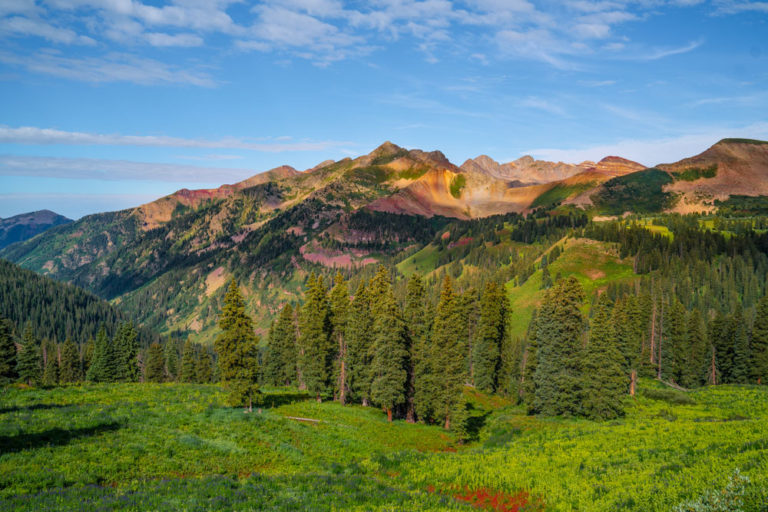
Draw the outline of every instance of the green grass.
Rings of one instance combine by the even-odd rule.
[[[627,211],[638,213],[652,213],[662,211],[674,205],[675,197],[672,193],[664,192],[662,187],[673,182],[673,178],[666,172],[656,169],[648,169],[623,176],[617,177],[605,182],[599,191],[592,195],[595,212],[606,215],[620,215]]]
[[[573,276],[577,278],[584,288],[587,296],[613,282],[626,282],[636,278],[629,260],[620,260],[611,244],[584,239],[571,239],[566,242],[564,251],[548,268],[553,281],[559,273],[562,278]],[[542,272],[540,268],[521,286],[514,286],[514,282],[506,283],[512,310],[510,329],[513,336],[524,336],[534,309],[539,307],[543,298],[544,290],[540,290],[542,276]]]
[[[753,139],[741,138],[728,138],[720,140],[719,143],[738,143],[758,145],[768,145],[768,141],[757,140]]]
[[[627,417],[602,424],[579,419],[529,417],[504,398],[465,390],[477,427],[477,441],[463,447],[439,427],[386,421],[380,409],[301,401],[291,390],[274,390],[269,396],[280,405],[249,414],[222,405],[223,395],[216,386],[127,384],[79,386],[47,390],[11,388],[3,390],[0,419],[0,508],[18,510],[266,510],[473,510],[470,506],[450,499],[444,492],[484,488],[510,494],[525,490],[553,511],[665,511],[710,489],[721,488],[735,467],[752,479],[747,512],[755,512],[768,484],[768,389],[727,386],[686,393],[671,391],[652,381],[642,381],[636,399],[627,398]],[[317,419],[316,423],[296,421],[289,416]]]
[[[675,174],[675,179],[687,181],[694,181],[703,178],[709,179],[715,177],[717,173],[717,163],[707,168],[700,168],[694,167],[686,169],[683,171]]]
[[[466,177],[462,174],[458,174],[451,179],[450,188],[450,192],[453,197],[459,198],[461,194],[461,190],[463,189],[466,184]]]
[[[436,269],[439,256],[439,248],[431,244],[397,264],[397,268],[400,273],[405,276],[410,276],[416,273],[424,275]]]
[[[597,182],[589,182],[575,185],[568,185],[558,184],[548,190],[536,198],[529,208],[549,207],[568,199],[594,187]]]

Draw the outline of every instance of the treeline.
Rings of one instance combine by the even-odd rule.
[[[157,341],[145,349],[140,348],[138,332],[132,323],[122,323],[116,328],[113,336],[109,336],[103,325],[94,337],[80,345],[70,338],[62,343],[39,338],[31,326],[27,326],[20,338],[15,334],[14,326],[9,320],[0,318],[0,383],[22,382],[31,386],[51,386],[84,382],[162,382],[173,381],[207,383],[213,382],[215,378],[214,358],[207,348],[187,340],[180,351],[180,340],[168,339],[162,347]]]
[[[0,316],[11,321],[16,329],[22,331],[28,324],[38,337],[62,342],[69,338],[80,337],[86,338],[95,336],[102,325],[113,331],[125,318],[113,307],[105,301],[77,287],[50,279],[0,259]],[[140,334],[143,341],[151,339],[149,333],[144,331]]]

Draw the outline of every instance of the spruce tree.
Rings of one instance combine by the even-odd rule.
[[[406,299],[404,313],[405,326],[407,333],[408,347],[406,397],[406,420],[412,422],[416,420],[415,397],[424,380],[428,375],[426,364],[428,351],[428,317],[426,311],[424,286],[420,274],[414,274],[409,278],[406,288]]]
[[[74,383],[79,382],[82,378],[82,373],[78,347],[70,338],[64,344],[61,351],[61,357],[60,380],[63,383]]]
[[[82,362],[82,366],[84,377],[90,369],[92,363],[94,358],[95,346],[95,341],[93,337],[89,337],[85,344],[83,345],[81,358]]]
[[[432,341],[430,349],[431,365],[434,371],[434,388],[431,394],[432,409],[437,419],[442,421],[446,430],[458,426],[455,417],[457,413],[461,415],[464,404],[462,393],[463,385],[466,379],[466,370],[462,339],[462,324],[458,307],[458,298],[453,289],[453,285],[450,276],[445,276],[443,283],[441,293],[436,312],[432,333]]]
[[[273,385],[282,386],[289,385],[295,382],[297,377],[296,332],[294,310],[289,302],[283,308],[276,323],[272,326],[268,343],[268,350],[265,365],[265,375],[266,381]]]
[[[366,406],[370,404],[371,378],[371,362],[373,355],[373,343],[372,339],[373,317],[371,313],[371,305],[369,287],[364,283],[360,283],[350,307],[346,331],[347,353],[347,384],[349,392],[349,398]]]
[[[339,271],[334,279],[334,285],[330,293],[330,318],[331,338],[336,355],[334,363],[334,386],[340,403],[344,406],[348,394],[347,373],[347,353],[346,330],[350,307],[348,285]]]
[[[733,364],[733,342],[735,331],[735,327],[730,319],[718,311],[715,316],[710,326],[710,339],[715,349],[715,359],[717,368],[720,375],[721,383],[730,383]]]
[[[199,352],[199,356],[196,363],[195,373],[196,375],[196,382],[204,384],[212,383],[213,377],[213,362],[210,353],[206,347],[202,347]]]
[[[689,313],[688,317],[686,337],[686,342],[684,347],[684,359],[685,363],[682,368],[680,380],[680,384],[684,387],[689,388],[698,387],[704,383],[708,365],[710,352],[702,315],[698,309],[695,309]]]
[[[17,366],[16,370],[19,377],[22,381],[31,386],[38,384],[42,376],[42,356],[39,344],[35,337],[30,324],[25,329],[22,340],[21,349],[17,356]]]
[[[114,338],[113,343],[117,365],[117,373],[116,380],[123,382],[138,382],[140,373],[138,365],[138,333],[131,322],[121,324],[118,328]]]
[[[582,352],[581,375],[581,411],[587,418],[595,420],[607,420],[624,415],[623,398],[626,393],[628,377],[624,369],[625,358],[616,344],[616,336],[611,316],[611,303],[604,292],[595,307],[596,311],[592,318],[588,344]]]
[[[170,381],[177,381],[180,373],[178,351],[176,342],[173,338],[169,338],[166,342],[164,348],[165,366],[167,378]]]
[[[538,327],[537,340],[538,344],[536,372],[534,376],[535,386],[534,410],[546,415],[577,415],[580,411],[580,366],[584,320],[580,310],[585,298],[583,288],[574,276],[560,281],[547,292],[537,322]]]
[[[0,385],[12,382],[17,378],[17,351],[13,336],[13,326],[11,322],[4,318],[0,318]]]
[[[330,339],[330,325],[328,301],[322,278],[316,278],[313,272],[308,281],[306,296],[306,300],[301,310],[299,346],[301,351],[299,357],[299,364],[306,389],[316,397],[317,401],[321,401],[321,394],[325,393],[329,388],[334,350],[334,346]]]
[[[755,382],[759,384],[768,384],[768,294],[761,298],[756,307],[755,318],[752,333],[752,361],[753,373],[752,377]]]
[[[159,343],[155,342],[149,348],[147,354],[147,358],[145,366],[145,381],[147,382],[160,383],[165,381],[165,360],[163,348]]]
[[[215,346],[218,356],[220,375],[223,386],[229,390],[228,402],[232,405],[247,405],[249,411],[252,410],[253,401],[258,398],[259,391],[257,382],[258,370],[258,339],[254,331],[252,319],[245,313],[245,304],[237,284],[232,280],[224,299],[224,304],[219,321],[219,326],[222,331],[215,341]]]
[[[94,349],[92,362],[86,375],[86,380],[93,382],[115,382],[118,377],[118,357],[113,343],[110,342],[103,325],[97,334],[94,344]]]
[[[522,359],[521,395],[528,414],[533,414],[537,412],[535,399],[536,393],[536,385],[535,376],[538,363],[538,310],[534,310],[526,334],[526,344]]]
[[[733,342],[733,364],[731,372],[731,382],[738,384],[746,384],[750,382],[753,371],[751,366],[752,358],[750,350],[749,339],[742,310],[739,306],[734,314],[732,322]]]
[[[58,349],[55,343],[48,340],[43,346],[44,366],[43,371],[42,384],[49,387],[58,385],[59,381],[59,372]]]
[[[505,333],[506,317],[508,308],[506,296],[502,287],[492,281],[486,284],[480,307],[480,319],[477,331],[477,339],[473,348],[474,376],[475,386],[481,390],[490,393],[497,389],[499,371],[501,363],[501,348]]]
[[[373,380],[371,386],[371,396],[374,402],[386,410],[388,421],[393,421],[393,409],[405,403],[406,395],[407,372],[406,367],[408,353],[405,338],[405,327],[400,315],[391,287],[388,286],[375,310],[373,328],[374,354],[372,365]]]
[[[181,363],[180,382],[190,383],[196,381],[196,371],[197,351],[194,345],[190,339],[187,339],[185,343]]]

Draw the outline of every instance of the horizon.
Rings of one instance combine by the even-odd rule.
[[[185,188],[215,188],[284,164],[307,170],[321,161],[365,154],[385,139],[404,147],[442,151],[455,165],[483,154],[506,163],[528,154],[538,159],[576,163],[615,155],[650,166],[698,154],[726,136],[768,139],[768,122],[759,114],[768,108],[768,46],[764,37],[768,12],[764,3],[735,0],[677,0],[673,2],[509,1],[384,0],[369,5],[331,0],[220,1],[201,4],[187,0],[117,4],[85,0],[23,1],[0,6],[0,109],[0,218],[47,208],[72,218],[136,206]]]

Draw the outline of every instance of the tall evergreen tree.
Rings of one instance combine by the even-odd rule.
[[[177,342],[172,337],[166,341],[164,348],[165,365],[167,380],[172,381],[178,381],[180,370]]]
[[[681,374],[679,383],[686,388],[696,387],[702,385],[705,381],[710,352],[702,315],[698,309],[695,309],[689,313],[687,325],[686,340],[685,346],[683,348],[685,364],[681,367]]]
[[[768,384],[768,293],[760,299],[757,305],[754,323],[752,331],[752,354],[753,380],[759,384]]]
[[[118,328],[113,341],[115,356],[117,360],[117,380],[124,382],[138,382],[140,373],[138,365],[138,333],[131,322],[121,324]]]
[[[373,357],[373,342],[372,338],[373,320],[369,288],[365,283],[360,283],[350,307],[346,330],[347,354],[347,379],[350,399],[361,403],[365,406],[370,404],[371,381],[372,377],[371,368],[371,361]]]
[[[373,379],[371,387],[371,395],[374,402],[384,408],[387,413],[388,421],[392,421],[394,409],[405,403],[406,397],[407,372],[406,367],[408,356],[405,334],[405,327],[400,315],[391,287],[389,285],[375,310],[373,328],[374,354],[371,370],[373,374]]]
[[[537,353],[538,363],[534,377],[536,390],[533,409],[544,415],[577,415],[580,411],[580,355],[582,344],[584,321],[580,308],[584,301],[584,290],[574,276],[560,281],[547,292],[537,321],[538,327],[537,340],[539,345]]]
[[[498,381],[498,374],[501,364],[501,349],[505,334],[506,318],[508,308],[506,295],[501,287],[496,283],[491,281],[486,284],[480,307],[480,319],[477,331],[477,339],[475,343],[473,352],[474,370],[474,382],[476,387],[486,392],[492,392],[497,389]]]
[[[406,397],[406,420],[412,422],[416,420],[415,399],[418,388],[422,385],[422,381],[428,374],[426,364],[428,357],[428,325],[425,301],[425,293],[422,279],[419,274],[414,274],[409,278],[406,288],[406,299],[404,313],[404,317],[408,347]]]
[[[604,292],[595,307],[596,311],[592,319],[588,345],[582,352],[581,377],[581,401],[582,413],[587,417],[594,420],[603,420],[612,419],[623,415],[623,398],[626,393],[628,377],[625,371],[625,359],[616,343],[616,336],[611,316],[611,303]]]
[[[295,382],[297,378],[296,330],[294,314],[294,310],[289,302],[283,308],[277,321],[271,330],[268,342],[268,352],[265,367],[265,376],[268,383],[281,386],[289,385]]]
[[[196,371],[197,351],[195,346],[189,338],[185,341],[181,364],[180,382],[190,383],[196,381]]]
[[[733,323],[722,312],[718,311],[711,323],[710,328],[710,339],[715,349],[715,358],[717,369],[720,375],[721,382],[726,383],[731,382],[732,369],[733,365],[733,342],[735,331]]]
[[[118,377],[118,360],[114,345],[109,340],[103,325],[97,334],[94,344],[94,349],[92,362],[86,375],[86,380],[93,382],[115,382]]]
[[[245,304],[237,284],[232,279],[224,300],[224,305],[219,321],[219,326],[222,331],[215,341],[215,347],[218,354],[219,367],[222,384],[229,390],[228,402],[232,405],[247,405],[250,412],[253,402],[259,393],[257,381],[258,371],[258,339],[254,331],[252,319],[245,313]]]
[[[340,272],[336,273],[334,280],[334,285],[330,293],[330,310],[331,340],[335,347],[334,376],[335,394],[338,393],[338,399],[341,404],[345,405],[348,392],[347,375],[347,348],[346,333],[350,304],[347,284]]]
[[[333,358],[335,353],[333,344],[330,339],[330,324],[328,300],[323,283],[322,277],[316,278],[313,272],[308,281],[306,299],[301,311],[299,345],[301,350],[299,360],[303,380],[307,390],[315,396],[318,402],[321,401],[321,394],[328,391]]]
[[[213,379],[213,362],[210,353],[206,347],[202,347],[199,352],[199,356],[196,363],[195,374],[196,372],[196,382],[206,384],[211,383]]]
[[[83,372],[85,376],[90,369],[90,368],[94,358],[95,348],[95,341],[93,337],[89,337],[85,344],[82,347],[82,352],[81,356]]]
[[[42,374],[42,356],[39,344],[33,333],[31,326],[29,324],[25,329],[22,340],[21,349],[17,356],[17,374],[21,380],[30,386],[35,385],[41,380]]]
[[[733,364],[731,374],[731,382],[738,384],[745,384],[750,382],[753,371],[751,366],[752,358],[750,350],[749,339],[742,310],[740,306],[734,314],[732,321],[733,343]]]
[[[13,327],[10,321],[4,318],[0,318],[0,385],[14,381],[17,377],[17,373],[16,369],[17,363],[17,351],[13,336]]]
[[[60,379],[62,383],[72,383],[79,382],[82,378],[82,371],[79,353],[77,345],[69,338],[64,344],[61,351],[61,358]]]
[[[149,348],[147,354],[147,360],[145,366],[145,381],[148,382],[159,383],[165,381],[165,358],[163,348],[159,343],[155,342]]]
[[[443,281],[441,293],[436,312],[432,333],[432,340],[430,354],[432,361],[431,365],[434,371],[434,388],[431,393],[434,413],[443,423],[446,429],[460,426],[459,417],[463,411],[464,403],[462,397],[462,390],[466,377],[466,367],[464,363],[464,348],[461,340],[463,335],[459,309],[458,298],[453,289],[453,285],[450,276],[446,276]]]
[[[59,381],[58,347],[54,342],[48,341],[43,344],[44,367],[43,370],[42,384],[45,386],[54,386],[58,385]]]
[[[536,405],[535,401],[536,391],[536,383],[535,376],[538,363],[538,311],[534,309],[528,328],[526,335],[526,345],[523,353],[520,392],[528,414],[532,414],[536,412]]]

